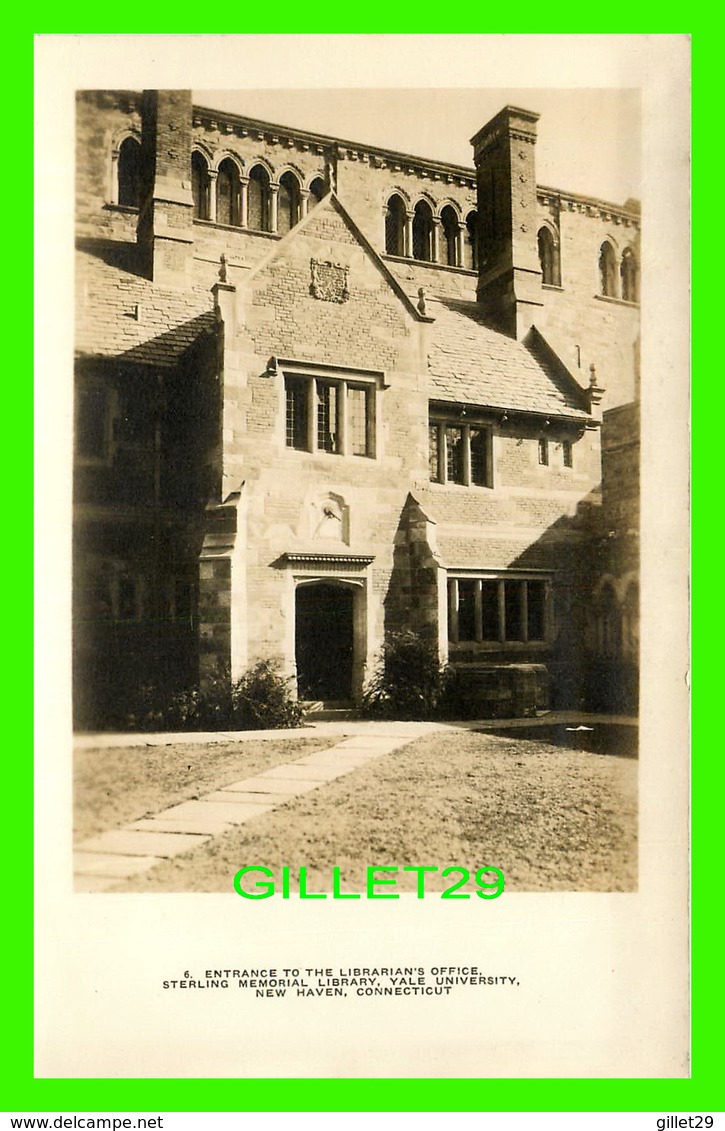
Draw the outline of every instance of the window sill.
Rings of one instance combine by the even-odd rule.
[[[632,301],[623,299],[616,296],[609,296],[595,293],[594,298],[598,301],[610,304],[622,306],[630,308],[638,308],[640,304],[638,301]]]
[[[139,213],[139,207],[135,206],[123,205],[111,202],[107,202],[104,206],[104,209],[108,211],[129,215],[133,215],[137,216]]]
[[[494,489],[493,484],[478,484],[474,483],[468,484],[463,484],[452,482],[441,483],[440,481],[429,480],[425,482],[425,486],[438,490],[452,490],[460,492],[477,491],[491,491]]]
[[[563,286],[559,284],[555,284],[545,283],[542,282],[542,289],[548,291],[557,292],[562,293],[564,290]]]
[[[296,457],[316,458],[352,461],[375,461],[376,457],[374,454],[346,454],[334,452],[329,452],[318,449],[314,451],[306,449],[294,448],[285,444],[285,452],[292,454]]]
[[[397,256],[386,253],[382,253],[382,258],[386,261],[403,265],[412,265],[430,268],[441,271],[448,271],[464,276],[477,277],[477,271],[473,269],[443,264],[438,262],[418,259],[411,256]]]
[[[202,219],[194,217],[193,223],[202,227],[228,232],[240,233],[246,235],[257,236],[272,240],[279,240],[283,237],[278,233],[264,231],[238,225],[229,225],[210,220]]]

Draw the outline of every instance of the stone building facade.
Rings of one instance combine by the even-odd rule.
[[[639,694],[639,627],[640,495],[640,403],[635,401],[609,409],[603,416],[602,439],[602,505],[598,514],[594,544],[595,566],[595,583],[590,606],[587,669],[589,673],[588,700],[591,705],[609,711],[631,713],[637,710]]]
[[[261,657],[275,660],[308,700],[358,701],[385,639],[409,628],[434,642],[440,657],[491,687],[491,710],[511,710],[509,687],[536,672],[527,707],[543,706],[549,684],[555,704],[579,703],[589,684],[601,541],[602,409],[632,402],[638,394],[639,211],[632,201],[620,207],[536,184],[536,113],[507,106],[474,137],[470,169],[196,107],[186,91],[91,92],[78,96],[74,636],[75,696],[79,723],[116,714],[147,684],[181,688],[226,668],[238,675]]]

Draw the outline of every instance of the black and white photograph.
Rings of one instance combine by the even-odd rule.
[[[649,885],[652,785],[664,767],[686,783],[686,762],[653,764],[652,719],[665,688],[647,665],[669,647],[647,600],[647,564],[662,553],[661,521],[686,524],[686,464],[672,460],[677,492],[665,499],[641,492],[647,454],[679,443],[647,415],[667,378],[680,424],[689,376],[659,362],[647,287],[658,287],[661,201],[652,202],[651,101],[644,81],[568,81],[564,64],[574,37],[519,37],[548,47],[563,64],[538,83],[495,36],[442,37],[497,56],[497,81],[460,82],[451,50],[450,70],[386,85],[377,74],[324,83],[326,37],[199,37],[234,39],[241,55],[261,40],[307,40],[318,54],[320,81],[218,81],[192,67],[126,66],[115,57],[106,82],[74,80],[65,237],[75,243],[61,366],[66,433],[57,474],[67,484],[64,639],[67,811],[58,819],[73,839],[66,882],[76,907],[163,917],[171,896],[194,896],[195,921],[215,894],[248,922],[313,913],[348,923],[401,906],[490,920],[515,896],[545,896],[553,918],[558,897],[636,897]],[[448,996],[494,970],[460,965],[438,949],[438,961],[325,960],[326,976],[274,972],[267,984],[292,993],[395,994],[395,971]],[[659,575],[676,629],[671,663],[684,664],[686,583],[679,557]],[[191,960],[162,977],[215,991],[224,974],[211,954],[202,978]],[[618,904],[595,946],[616,951],[615,937],[634,923]],[[572,1053],[581,1073],[606,1074],[626,1058],[624,1046],[599,1061]],[[678,1074],[685,1064],[679,1036],[650,1069]],[[253,954],[228,963],[239,982],[264,965]],[[525,1056],[519,1075],[556,1070]],[[322,1057],[320,1071],[358,1073]],[[674,735],[687,709],[673,697]],[[142,1056],[118,1057],[119,1076]]]

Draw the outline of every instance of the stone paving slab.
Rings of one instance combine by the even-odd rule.
[[[213,792],[204,796],[204,801],[212,803],[232,803],[242,809],[247,805],[253,805],[256,810],[262,812],[284,803],[288,798],[280,795],[270,796],[269,794],[253,793],[242,790],[237,791],[228,786],[221,790]],[[290,800],[294,795],[290,793]]]
[[[162,833],[172,833],[191,834],[196,836],[207,834],[211,836],[220,835],[233,827],[232,823],[221,819],[216,821],[211,818],[201,818],[197,819],[190,817],[173,821],[150,817],[133,823],[127,827],[136,831]],[[239,821],[244,821],[244,816],[240,814]]]
[[[173,833],[151,833],[124,828],[107,832],[78,844],[78,849],[85,852],[139,856],[156,856],[164,858],[175,856],[193,849],[210,838],[210,836]]]
[[[154,814],[154,819],[175,822],[184,820],[197,821],[208,820],[212,822],[223,822],[229,824],[238,823],[242,818],[242,806],[232,801],[226,804],[222,802],[209,802],[204,798],[197,801],[185,802]]]
[[[333,746],[332,750],[321,750],[313,754],[307,754],[295,762],[295,766],[319,767],[320,769],[337,768],[346,772],[353,770],[358,766],[363,766],[374,758],[378,758],[380,750],[340,750],[338,746]]]
[[[332,749],[342,751],[363,750],[382,754],[394,750],[410,741],[407,737],[399,738],[388,736],[366,736],[353,736],[343,740]]]
[[[142,831],[172,833],[208,834],[212,836],[220,835],[236,827],[279,807],[288,798],[276,799],[274,804],[235,803],[230,807],[235,811],[233,819],[214,820],[213,816],[204,816],[197,818],[192,815],[174,820],[153,817],[142,820],[129,827]],[[223,801],[218,806],[213,802],[214,807],[224,808]]]
[[[76,874],[83,875],[99,875],[109,877],[124,878],[144,871],[160,862],[161,858],[157,856],[130,856],[85,852],[74,852],[73,859],[73,869]]]
[[[457,728],[457,724],[440,723],[429,721],[385,721],[357,720],[349,723],[345,729],[344,733],[349,736],[358,737],[386,737],[399,739],[420,737],[425,734]]]
[[[322,783],[315,781],[296,780],[266,777],[261,775],[245,779],[225,789],[243,790],[247,792],[267,794],[284,794],[288,796],[295,796],[317,788]]]
[[[313,765],[296,763],[280,765],[264,771],[258,776],[268,779],[282,778],[284,780],[292,780],[315,781],[322,785],[329,780],[329,775],[324,768],[318,768]]]
[[[300,773],[292,780],[299,781],[309,780],[314,781],[319,787],[349,773],[365,763],[356,760],[354,763],[345,763],[343,764],[330,762],[324,763],[316,763],[303,767],[309,770],[312,776],[308,779]]]

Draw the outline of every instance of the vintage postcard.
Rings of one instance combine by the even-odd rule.
[[[37,39],[38,402],[41,644],[38,665],[55,691],[38,727],[36,814],[43,881],[37,887],[36,1074],[42,1077],[679,1077],[688,1075],[688,163],[689,40],[679,36],[470,36],[50,36]]]

